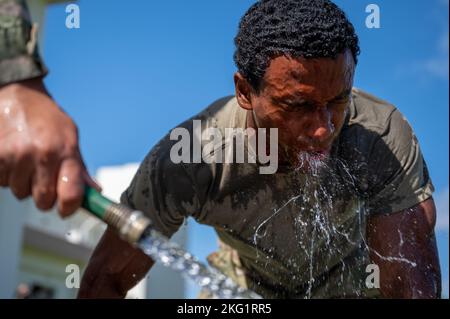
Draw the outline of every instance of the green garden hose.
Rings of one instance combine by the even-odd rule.
[[[142,212],[133,210],[123,205],[116,203],[102,195],[98,191],[93,188],[86,186],[85,191],[84,199],[82,207],[90,213],[94,215],[111,227],[126,241],[132,244],[137,243],[146,229],[150,226],[151,222],[148,218],[144,216]]]

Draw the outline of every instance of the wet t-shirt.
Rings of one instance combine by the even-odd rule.
[[[366,240],[367,217],[373,214],[388,214],[409,208],[429,198],[434,190],[416,138],[409,124],[395,106],[354,88],[344,126],[323,169],[313,174],[280,166],[276,174],[261,174],[260,163],[237,163],[230,160],[220,163],[208,161],[174,163],[172,149],[179,141],[166,136],[153,148],[142,163],[130,186],[122,196],[122,202],[145,213],[152,221],[155,228],[170,237],[190,215],[200,223],[214,227],[221,241],[236,251],[245,274],[246,286],[267,298],[308,298],[377,297],[380,291],[366,283],[370,261]],[[202,134],[209,128],[219,129],[223,134],[222,149],[235,140],[226,138],[225,128],[246,128],[247,111],[239,107],[235,97],[226,97],[215,102],[197,115],[178,126],[188,132],[191,138],[199,140],[202,135],[196,129],[193,120],[200,120]],[[190,150],[191,160],[195,151],[193,145]],[[245,151],[250,147],[245,143]]]

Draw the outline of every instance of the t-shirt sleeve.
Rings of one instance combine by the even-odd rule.
[[[379,137],[374,144],[369,159],[369,213],[376,214],[385,214],[397,212],[410,208],[431,197],[434,190],[432,182],[417,139],[411,127],[407,121],[396,108],[391,114]]]
[[[170,160],[170,149],[173,143],[167,135],[150,152],[140,166],[130,185],[121,197],[121,203],[140,211],[150,218],[155,229],[159,231],[166,236],[171,237],[179,228],[187,217],[191,216],[200,209],[195,189],[195,184],[183,163],[175,164]]]

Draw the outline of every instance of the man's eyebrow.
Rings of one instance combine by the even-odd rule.
[[[309,99],[305,97],[300,94],[284,94],[286,95],[276,96],[272,98],[275,102],[286,102],[298,104],[301,104],[309,101]],[[330,100],[330,101],[339,100],[339,99],[348,97],[351,93],[352,92],[352,88],[345,90]]]

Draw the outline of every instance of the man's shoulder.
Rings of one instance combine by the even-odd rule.
[[[170,129],[168,133],[152,148],[150,152],[154,157],[158,157],[162,159],[168,159],[175,144],[180,144],[179,141],[189,142],[186,147],[192,151],[193,141],[196,137],[198,133],[202,134],[207,128],[215,128],[222,131],[226,128],[240,127],[245,124],[245,111],[239,107],[235,96],[226,96],[214,101],[201,111]],[[197,129],[201,130],[199,133]]]
[[[406,119],[394,105],[373,95],[358,89],[353,89],[352,94],[352,99],[347,120],[341,134],[340,143],[347,152],[363,155],[368,160],[374,160],[373,155],[384,157],[392,155],[397,156],[401,156],[404,154],[399,154],[400,150],[407,152],[407,147],[417,142],[413,130]]]
[[[203,129],[211,127],[222,129],[227,128],[235,128],[239,127],[243,128],[245,127],[246,111],[240,107],[235,96],[230,95],[219,99],[215,101],[191,119],[191,120],[196,119],[202,120],[202,127]]]
[[[391,158],[393,163],[399,159],[407,157],[413,152],[418,144],[417,138],[410,124],[400,111],[392,104],[375,96],[358,89],[353,89],[353,100],[351,104],[347,123],[343,129],[340,142],[347,153],[360,157],[361,154],[365,160],[373,163],[381,158],[386,159]],[[385,169],[380,166],[379,169]]]
[[[242,119],[245,115],[245,111],[238,106],[237,99],[232,94],[218,99],[214,101],[202,109],[197,113],[171,129],[171,131],[176,128],[182,128],[186,129],[191,133],[193,129],[193,120],[200,120],[202,125],[202,131],[209,127],[221,128],[234,127],[233,125],[242,125]]]

